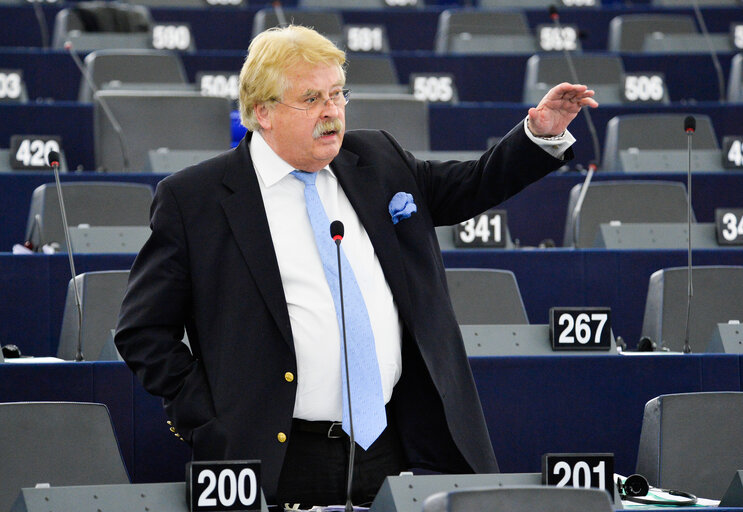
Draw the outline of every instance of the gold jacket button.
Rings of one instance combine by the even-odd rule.
[[[280,443],[282,443],[286,442],[287,438],[286,434],[282,432],[280,432],[277,434],[277,438]]]
[[[293,382],[294,380],[294,374],[291,372],[286,372],[284,376],[286,381],[289,382]]]

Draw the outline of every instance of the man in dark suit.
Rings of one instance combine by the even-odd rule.
[[[464,221],[511,196],[563,164],[573,140],[565,128],[583,105],[597,106],[586,86],[563,84],[554,88],[524,120],[477,161],[441,163],[417,160],[384,131],[345,131],[344,54],[315,31],[293,26],[264,32],[253,41],[241,73],[240,112],[249,132],[237,148],[165,179],[159,184],[152,208],[152,234],[134,262],[115,337],[118,350],[149,392],[164,398],[164,406],[179,435],[193,446],[194,459],[261,459],[263,489],[268,502],[314,504],[345,503],[348,428],[339,424],[345,419],[337,293],[326,277],[335,270],[321,259],[305,177],[311,178],[326,216],[325,234],[329,220],[342,219],[346,231],[342,246],[351,268],[343,269],[344,282],[355,274],[373,339],[375,386],[384,417],[380,432],[357,452],[353,496],[357,504],[371,500],[385,476],[411,467],[453,473],[499,471],[460,334],[448,296],[443,264],[434,227]],[[185,326],[191,349],[181,342]],[[349,347],[358,340],[349,333]]]

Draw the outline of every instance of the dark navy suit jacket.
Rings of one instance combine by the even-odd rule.
[[[279,441],[279,432],[289,436],[298,378],[290,321],[259,186],[249,152],[250,132],[237,148],[164,179],[159,183],[152,207],[152,234],[134,262],[115,337],[119,352],[149,392],[164,398],[165,410],[184,439],[193,445],[194,459],[261,459],[262,483],[267,500],[273,501],[287,443]],[[346,133],[342,148],[331,167],[369,235],[397,305],[403,326],[403,368],[390,405],[410,466],[452,473],[499,471],[459,330],[448,296],[444,268],[434,226],[454,224],[490,208],[563,164],[528,140],[521,123],[476,162],[421,162],[402,149],[388,133],[377,131],[353,131]],[[391,198],[398,192],[412,193],[418,212],[394,225],[388,209]],[[186,327],[192,352],[180,340]],[[297,376],[295,380],[284,378],[288,371]]]

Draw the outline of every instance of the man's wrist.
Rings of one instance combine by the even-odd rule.
[[[555,135],[540,135],[534,132],[531,127],[529,118],[527,116],[526,123],[526,127],[529,132],[535,137],[544,140],[549,141],[553,141],[562,139],[565,135],[565,130],[561,134]]]

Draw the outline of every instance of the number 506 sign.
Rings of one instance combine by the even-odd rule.
[[[187,499],[190,512],[199,512],[248,511],[261,511],[260,474],[260,461],[197,461],[187,463],[186,468]]]

